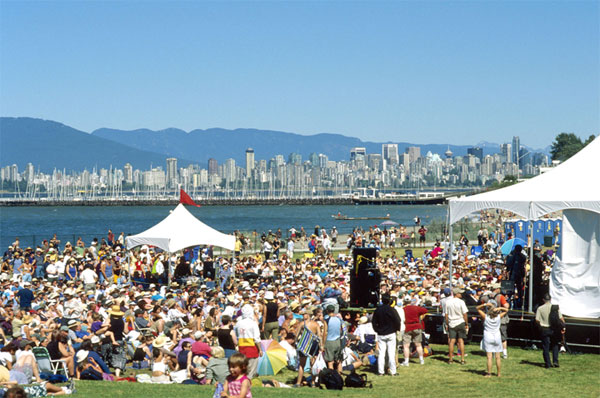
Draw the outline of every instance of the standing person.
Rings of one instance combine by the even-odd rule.
[[[385,368],[386,352],[388,357],[388,365],[389,371],[392,376],[396,375],[396,332],[400,330],[400,317],[397,311],[390,306],[391,298],[387,293],[382,296],[382,305],[375,310],[372,320],[373,329],[377,334],[377,344],[379,348],[378,363],[378,375],[385,375]]]
[[[311,317],[312,315],[309,309],[305,308],[302,313],[303,321],[298,324],[295,335],[299,337],[296,342],[296,347],[298,351],[298,375],[296,383],[293,387],[301,387],[304,373],[304,368],[308,358],[311,358],[311,366],[314,357],[318,355],[320,351],[319,337],[320,331],[320,325]]]
[[[295,244],[293,239],[291,238],[290,238],[287,243],[287,251],[286,253],[289,260],[290,260],[293,258],[294,254]]]
[[[261,340],[259,327],[254,315],[254,308],[249,304],[245,304],[241,310],[241,320],[235,325],[235,330],[238,341],[239,352],[245,355],[248,360],[248,375],[250,379],[254,378],[257,374],[258,359],[261,354]]]
[[[505,297],[501,292],[501,283],[496,283],[492,285],[493,292],[492,297],[495,302],[496,302],[498,307],[507,309],[507,312],[510,308],[510,305],[508,301]],[[505,316],[501,317],[501,322],[500,329],[501,337],[503,345],[503,358],[506,359],[507,357],[507,326],[509,322],[509,318],[508,314]]]
[[[263,308],[262,319],[262,328],[263,334],[265,339],[273,339],[279,342],[279,324],[278,320],[279,316],[279,306],[276,300],[275,300],[273,291],[267,291],[264,296],[264,297],[267,302]]]
[[[447,299],[445,306],[446,306],[445,321],[448,328],[449,340],[449,358],[448,363],[453,364],[454,345],[458,339],[458,347],[461,357],[461,364],[465,364],[465,356],[464,339],[466,339],[468,332],[468,310],[466,305],[462,298],[462,294],[464,291],[460,288],[456,287],[453,289],[454,297]]]
[[[343,331],[342,320],[338,313],[336,313],[335,306],[329,304],[326,309],[327,318],[324,324],[322,340],[325,344],[324,359],[329,369],[333,369],[336,365],[338,373],[342,371],[343,348],[341,341]]]
[[[424,329],[423,318],[427,315],[427,310],[423,307],[417,306],[412,304],[412,300],[410,296],[405,296],[403,301],[405,305],[403,308],[405,316],[405,329],[403,339],[403,347],[404,361],[400,366],[409,366],[410,352],[410,345],[412,341],[415,345],[419,356],[420,365],[424,365],[423,350],[421,342],[422,342],[422,333]]]
[[[545,294],[544,298],[544,304],[539,307],[536,312],[536,323],[541,329],[541,334],[543,349],[543,355],[545,368],[559,367],[559,363],[558,359],[559,349],[558,344],[566,330],[565,322],[558,305],[552,305],[550,294]],[[552,363],[550,360],[550,348],[552,351]]]
[[[426,242],[426,236],[427,228],[424,227],[426,226],[421,226],[418,231],[419,235],[419,240],[421,248],[422,247],[424,247]]]
[[[517,291],[517,295],[515,299],[515,308],[522,308],[523,303],[524,289],[525,267],[527,257],[522,252],[524,248],[520,245],[516,245],[506,261],[506,266],[510,276],[510,280],[515,282],[515,286]]]
[[[487,372],[485,377],[491,377],[493,355],[495,355],[495,359],[497,371],[497,376],[501,377],[501,359],[500,355],[503,350],[502,340],[500,331],[501,323],[501,319],[507,315],[508,308],[498,307],[496,302],[492,299],[487,302],[476,307],[479,314],[484,321],[484,330],[482,344],[483,349],[486,353],[487,357]],[[487,314],[483,311],[484,308],[489,309]]]
[[[273,248],[271,244],[268,240],[269,239],[265,239],[263,243],[263,251],[265,258],[265,260],[269,260]]]

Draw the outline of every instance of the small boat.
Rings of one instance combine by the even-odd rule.
[[[332,217],[336,220],[389,220],[390,218],[389,214],[385,215],[386,216],[372,217],[352,217],[338,213],[337,215],[332,215]]]

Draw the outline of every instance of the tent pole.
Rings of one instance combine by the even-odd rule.
[[[529,284],[529,312],[533,312],[533,268],[534,270],[533,263],[534,254],[533,249],[534,244],[533,233],[533,220],[529,220],[530,234],[530,261]]]
[[[171,267],[171,253],[169,252],[167,252],[168,254],[167,270],[168,282],[168,286],[172,285],[171,284],[171,271],[170,273]]]
[[[449,250],[448,254],[449,262],[449,278],[450,288],[452,291],[452,286],[453,264],[453,247],[454,249],[453,240],[453,228],[451,220],[450,207],[448,207],[448,216],[449,244]]]

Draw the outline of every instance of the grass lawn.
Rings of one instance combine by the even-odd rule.
[[[409,368],[398,367],[398,377],[378,376],[366,371],[373,384],[373,389],[345,389],[341,391],[320,390],[306,387],[298,389],[264,388],[252,388],[253,397],[293,398],[300,397],[384,397],[388,398],[401,396],[422,397],[507,397],[600,397],[600,356],[592,354],[573,355],[560,354],[560,369],[544,369],[541,350],[528,351],[517,348],[509,348],[509,358],[502,361],[502,377],[484,378],[486,358],[477,345],[471,345],[467,347],[466,365],[455,364],[451,365],[447,364],[446,347],[433,344],[434,355],[425,359],[425,366],[412,362]],[[121,382],[115,383],[108,382],[76,381],[77,392],[74,397],[140,398],[157,397],[212,397],[214,386],[158,385]],[[295,374],[290,371],[284,371],[275,377],[278,381],[288,382]]]

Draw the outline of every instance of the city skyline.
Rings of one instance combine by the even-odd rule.
[[[381,153],[368,153],[365,147],[355,147],[350,150],[346,160],[333,161],[321,153],[312,153],[305,159],[300,153],[279,154],[270,159],[255,159],[253,148],[247,148],[245,152],[245,162],[239,166],[234,159],[230,158],[221,163],[211,157],[205,165],[191,164],[185,167],[178,167],[176,158],[165,158],[166,169],[160,165],[146,169],[135,169],[128,163],[122,168],[104,168],[67,173],[57,169],[51,174],[37,172],[30,162],[21,174],[16,165],[0,167],[0,179],[4,188],[26,181],[27,196],[39,186],[46,192],[68,189],[73,190],[68,196],[76,196],[75,189],[86,193],[89,186],[93,196],[97,187],[110,189],[112,195],[122,192],[124,184],[127,190],[160,193],[179,189],[213,191],[238,191],[245,195],[255,191],[264,191],[286,193],[318,190],[335,196],[359,188],[373,187],[386,190],[414,188],[426,189],[487,186],[502,182],[509,177],[532,176],[541,173],[549,164],[548,156],[540,152],[532,153],[520,146],[520,137],[514,136],[511,143],[504,143],[498,153],[483,155],[482,149],[476,146],[470,147],[466,156],[455,156],[449,148],[444,154],[428,152],[422,154],[420,146],[409,146],[400,154],[396,144],[381,144]]]
[[[28,116],[61,121],[87,132],[104,126],[126,129],[147,128],[255,128],[294,132],[304,135],[329,132],[377,142],[397,141],[399,137],[418,137],[412,142],[424,144],[450,137],[454,143],[466,144],[481,141],[507,142],[517,134],[524,145],[535,147],[537,142],[548,142],[561,131],[587,136],[600,131],[600,51],[598,2],[364,2],[339,3],[323,2],[149,2],[2,2],[0,17],[1,116]]]

